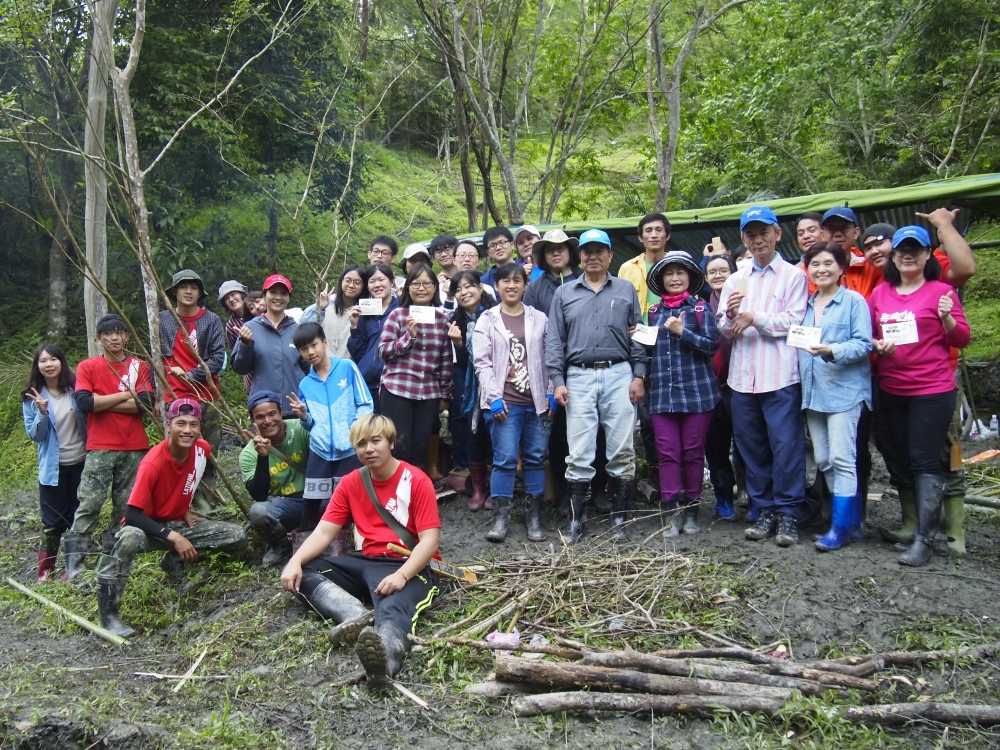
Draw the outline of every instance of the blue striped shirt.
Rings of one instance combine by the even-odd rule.
[[[648,310],[650,325],[659,327],[656,345],[651,350],[650,413],[700,413],[712,410],[721,398],[718,383],[713,367],[713,356],[718,348],[718,332],[713,312],[707,304],[691,296],[676,308],[668,308],[660,302]],[[680,337],[663,327],[669,319],[678,316],[684,312],[684,331]]]

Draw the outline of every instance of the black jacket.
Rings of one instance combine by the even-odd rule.
[[[528,305],[544,313],[548,316],[554,294],[562,283],[570,281],[583,273],[579,267],[570,267],[562,279],[557,275],[547,271],[528,285],[522,300],[523,305]]]

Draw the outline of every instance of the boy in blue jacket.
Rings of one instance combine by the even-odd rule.
[[[310,432],[310,454],[307,462],[303,506],[299,529],[302,539],[316,527],[320,517],[321,505],[329,501],[338,480],[361,465],[350,439],[350,428],[359,416],[373,413],[373,400],[360,371],[352,360],[329,357],[326,347],[326,337],[321,326],[315,323],[299,325],[293,336],[293,343],[304,360],[311,365],[310,371],[299,384],[297,393],[288,396],[292,412],[301,420]]]

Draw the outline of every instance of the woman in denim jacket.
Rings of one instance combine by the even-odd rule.
[[[800,349],[798,355],[805,416],[814,449],[817,466],[833,491],[832,528],[814,544],[819,551],[830,551],[861,538],[862,499],[859,494],[856,469],[857,427],[863,404],[871,408],[871,381],[869,357],[872,347],[871,318],[867,303],[862,296],[841,286],[840,280],[849,262],[845,249],[837,243],[817,242],[803,255],[803,263],[817,291],[810,296],[802,326],[820,329],[820,343]]]
[[[546,536],[540,523],[545,484],[544,461],[555,403],[545,365],[545,341],[548,319],[543,313],[521,302],[527,283],[525,269],[516,263],[508,263],[495,269],[494,284],[501,305],[486,310],[479,318],[472,336],[474,367],[480,386],[480,404],[492,438],[494,461],[491,483],[493,500],[494,526],[486,536],[489,541],[502,542],[506,536],[520,448],[527,505],[525,521],[530,541],[544,541]]]
[[[75,375],[70,368],[62,351],[56,345],[44,344],[36,352],[26,387],[22,392],[22,409],[25,428],[30,439],[37,444],[39,493],[43,528],[38,557],[38,582],[45,581],[54,570],[61,537],[72,525],[78,504],[78,491],[86,453],[86,416],[78,410],[74,398]]]

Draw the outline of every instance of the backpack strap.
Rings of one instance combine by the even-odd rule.
[[[694,310],[699,329],[703,328],[704,313],[706,309],[707,305],[704,301],[699,301],[695,306]]]

